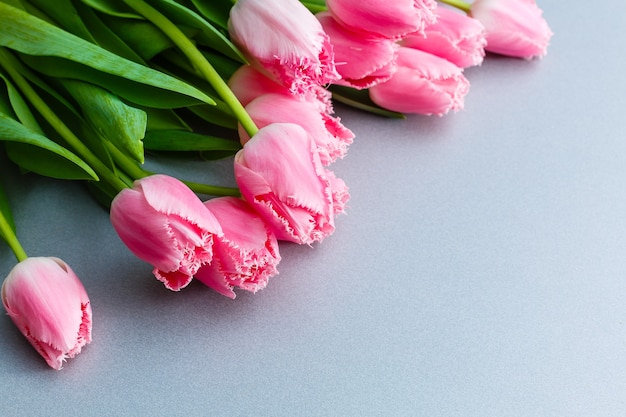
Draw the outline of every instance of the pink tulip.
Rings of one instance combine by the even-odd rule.
[[[371,99],[380,106],[393,111],[405,113],[430,114],[442,115],[451,110],[461,109],[463,105],[463,100],[469,89],[469,82],[463,75],[461,69],[444,59],[422,51],[405,47],[401,47],[398,53],[398,70],[390,80],[376,85],[369,90]]]
[[[477,20],[466,15],[444,7],[437,7],[438,21],[426,27],[423,35],[418,33],[410,34],[403,38],[401,44],[407,47],[421,50],[443,58],[462,68],[479,65],[482,63],[485,55],[486,33],[484,26]]]
[[[332,189],[340,183],[330,180],[328,172],[323,168],[314,143],[304,129],[298,125],[286,123],[274,123],[260,129],[235,156],[235,177],[243,196],[270,226],[278,239],[307,244],[322,240],[334,232],[334,214],[340,209],[334,205],[346,203],[336,198],[347,192]]]
[[[238,0],[230,11],[229,30],[232,39],[241,49],[256,67],[285,86],[294,94],[300,94],[310,91],[313,87],[330,83],[339,78],[334,65],[332,47],[320,24],[312,13],[297,0]]]
[[[153,272],[156,278],[163,282],[166,288],[177,291],[188,285],[193,276],[202,265],[211,262],[213,256],[212,247],[214,236],[221,236],[222,232],[221,227],[214,215],[209,212],[197,196],[181,182],[174,178],[164,175],[154,175],[135,181],[132,189],[125,189],[116,196],[112,203],[110,214],[111,221],[120,238],[136,256],[154,266]]]
[[[354,31],[368,33],[385,38],[398,39],[409,33],[422,31],[426,25],[433,23],[436,19],[435,9],[437,3],[433,0],[397,0],[393,1],[383,0],[326,0],[327,8],[336,19],[344,26]]]
[[[205,206],[213,213],[222,226],[224,236],[215,239],[213,250],[214,256],[211,263],[200,268],[194,277],[221,294],[231,298],[235,298],[234,286],[252,292],[263,289],[267,284],[269,278],[277,274],[277,266],[280,260],[279,249],[276,237],[265,223],[259,216],[244,200],[233,197],[220,197],[204,202]]]
[[[72,358],[81,352],[82,347],[91,342],[92,312],[89,298],[81,282],[69,266],[60,259],[52,257],[31,257],[17,264],[8,275],[2,286],[2,302],[9,316],[21,332],[52,368],[59,370],[67,358]]]
[[[314,102],[302,100],[295,97],[278,94],[266,94],[255,99],[246,106],[246,110],[256,124],[260,128],[273,123],[294,123],[300,125],[309,134],[316,144],[321,161],[326,166],[339,158],[343,158],[347,151],[348,146],[352,143],[354,136],[352,132],[341,124],[339,119],[319,111],[319,106]],[[240,127],[239,133],[243,145],[250,139],[244,129]]]
[[[542,11],[536,4],[535,0],[476,0],[471,5],[470,15],[478,20],[485,26],[487,33],[487,43],[486,50],[494,53],[528,59],[535,57],[542,57],[546,55],[550,39],[553,34],[546,21],[542,16]]]
[[[368,88],[379,82],[388,80],[395,70],[395,54],[398,47],[394,40],[375,36],[362,32],[355,32],[339,24],[328,11],[316,15],[334,47],[336,69],[342,78],[334,83],[360,89]]]

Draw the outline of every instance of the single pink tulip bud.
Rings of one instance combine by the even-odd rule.
[[[421,50],[443,58],[462,68],[480,65],[485,57],[486,33],[484,26],[477,20],[462,13],[443,7],[437,7],[438,17],[436,22],[426,27],[423,34],[416,33],[407,35],[401,42],[403,46]]]
[[[335,57],[336,68],[342,78],[334,83],[358,89],[364,89],[390,78],[395,70],[395,54],[398,46],[394,40],[375,36],[362,32],[355,32],[338,23],[329,12],[324,12],[316,15],[333,46]]]
[[[211,262],[213,256],[212,247],[214,236],[221,236],[223,230],[215,217],[189,188],[177,179],[164,175],[153,175],[136,181],[131,189],[125,189],[116,196],[111,205],[110,216],[112,224],[121,239],[136,256],[154,266],[153,274],[169,289],[177,291],[187,286],[201,265]]]
[[[398,70],[390,80],[376,85],[369,90],[371,99],[380,106],[386,109],[402,113],[431,114],[442,115],[450,111],[463,108],[464,96],[469,92],[469,82],[464,76],[460,68],[442,58],[433,55],[416,49],[401,47],[398,53]]]
[[[222,197],[209,200],[203,204],[214,214],[222,226],[223,236],[215,239],[213,250],[214,256],[212,262],[201,267],[194,277],[219,293],[230,298],[235,298],[234,287],[253,292],[263,289],[267,284],[269,278],[277,274],[277,266],[281,259],[277,239],[262,219],[244,200],[233,197]]]
[[[546,56],[550,39],[553,34],[546,21],[542,16],[542,11],[536,4],[535,0],[476,0],[471,5],[470,15],[481,22],[485,26],[487,33],[487,45],[485,49],[490,52],[510,56],[528,59]]]
[[[321,161],[324,165],[328,165],[337,159],[345,156],[348,146],[352,143],[354,135],[351,131],[342,125],[339,118],[335,118],[324,112],[320,112],[318,104],[314,102],[302,100],[292,96],[277,94],[266,94],[255,99],[246,106],[246,110],[255,123],[260,128],[275,123],[294,123],[300,125],[309,134],[316,144]],[[250,138],[241,126],[239,132],[241,143],[245,144]]]
[[[1,293],[3,306],[14,323],[37,351],[46,361],[50,367],[59,370],[67,358],[72,358],[81,352],[82,347],[91,342],[92,318],[92,311],[89,298],[81,282],[69,266],[60,259],[52,257],[32,257],[18,263],[4,280]]]
[[[344,26],[354,31],[368,33],[385,38],[398,39],[409,33],[422,31],[426,25],[433,23],[436,19],[435,9],[437,3],[433,0],[397,0],[393,1],[383,0],[326,0],[327,7],[331,14]]]
[[[337,209],[333,206],[342,192],[333,190],[333,184],[338,185],[337,181],[330,182],[328,171],[323,168],[314,143],[304,129],[298,125],[287,123],[275,123],[261,128],[244,146],[235,156],[234,167],[235,177],[243,196],[270,226],[278,239],[307,244],[322,240],[334,232],[334,216]]]
[[[306,93],[316,86],[330,83],[340,78],[334,66],[332,46],[317,19],[297,0],[238,0],[230,11],[229,30],[232,39],[256,67],[286,87],[294,94]]]

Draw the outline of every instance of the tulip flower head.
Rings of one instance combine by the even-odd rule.
[[[435,0],[396,0],[392,1],[384,0],[326,0],[326,4],[331,14],[344,26],[354,31],[368,33],[380,37],[391,39],[398,39],[409,33],[422,31],[426,25],[433,23],[436,19],[435,9],[436,5]]]
[[[442,115],[450,111],[463,108],[464,96],[469,92],[469,82],[463,75],[462,70],[458,67],[444,59],[422,51],[405,47],[401,47],[398,52],[398,70],[389,81],[375,85],[369,91],[371,99],[381,107],[398,112],[431,115]]]
[[[437,7],[438,20],[425,28],[424,34],[409,34],[400,42],[403,46],[421,50],[443,58],[462,68],[480,65],[483,61],[485,55],[486,37],[486,31],[483,25],[476,19],[445,7]]]
[[[222,226],[223,236],[216,238],[213,247],[214,256],[212,262],[200,268],[195,278],[220,293],[230,298],[235,298],[234,286],[252,292],[263,289],[267,285],[268,279],[278,273],[277,268],[280,258],[278,243],[276,237],[257,213],[243,199],[232,197],[222,197],[209,200],[203,204],[214,214]]]
[[[257,68],[289,89],[292,94],[305,94],[315,86],[331,83],[340,77],[334,66],[332,46],[317,19],[297,0],[238,0],[231,9],[229,23],[229,32],[232,39]]]
[[[112,202],[110,213],[111,222],[121,239],[136,256],[154,266],[153,274],[169,289],[177,291],[188,285],[199,268],[213,259],[212,247],[214,236],[221,236],[222,232],[221,227],[214,215],[209,212],[197,196],[185,185],[177,179],[164,175],[154,175],[135,181],[133,188],[121,191]]]
[[[49,366],[57,370],[61,368],[65,359],[75,357],[85,345],[91,342],[92,310],[88,296],[81,282],[69,266],[60,259],[51,257],[31,257],[24,260],[15,266],[3,282],[1,295],[4,307],[14,323],[37,351],[46,361]]]
[[[550,39],[553,34],[546,21],[542,16],[542,11],[536,4],[535,0],[476,0],[471,4],[470,15],[481,22],[485,26],[487,33],[487,43],[486,50],[498,54],[529,59],[536,57],[542,57],[546,55]]]
[[[333,189],[333,185],[341,185],[338,181],[331,182],[327,172],[323,167],[313,141],[301,126],[289,123],[274,123],[261,128],[257,134],[253,136],[235,156],[234,167],[235,177],[243,196],[268,224],[279,240],[285,240],[303,244],[309,244],[322,240],[334,232],[334,216],[338,208],[333,206],[345,201],[336,199],[337,196],[345,196],[345,191]]]

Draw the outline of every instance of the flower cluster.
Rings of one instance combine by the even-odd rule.
[[[55,2],[40,0],[36,16],[23,7],[0,2],[0,135],[7,158],[26,171],[57,178],[87,180],[92,194],[110,210],[111,224],[130,251],[153,267],[153,274],[168,290],[179,291],[195,279],[230,299],[240,290],[258,292],[278,273],[280,241],[306,245],[320,243],[335,231],[335,217],[343,213],[350,197],[347,185],[331,171],[331,165],[345,156],[355,136],[334,113],[333,98],[381,114],[413,113],[439,116],[462,108],[470,86],[463,69],[481,64],[487,52],[528,59],[545,56],[552,33],[534,0],[439,0],[357,1],[239,0],[233,5],[227,0],[213,11],[193,2],[172,1],[170,6],[159,8],[143,0],[124,0],[125,12],[88,5],[90,20],[76,24],[80,16],[58,14]],[[91,341],[92,310],[87,292],[68,264],[55,257],[29,257],[19,243],[6,201],[0,189],[0,234],[19,260],[2,285],[2,303],[13,322],[52,368],[58,369]],[[144,170],[145,151],[211,153],[212,158],[231,157],[236,188],[200,184]],[[156,40],[153,44],[133,36],[139,32]],[[230,131],[226,138],[212,135],[222,130]],[[91,24],[111,31],[92,30]]]
[[[402,113],[432,114],[441,115],[464,108],[464,98],[469,91],[469,82],[463,74],[463,69],[481,64],[487,51],[517,57],[529,58],[545,55],[551,32],[533,0],[479,0],[470,5],[457,1],[448,2],[460,8],[461,12],[429,0],[394,2],[393,6],[381,0],[363,3],[349,0],[327,0],[328,11],[316,14],[334,47],[336,67],[341,77],[335,84],[358,89],[369,89],[369,96],[374,103],[386,109]]]

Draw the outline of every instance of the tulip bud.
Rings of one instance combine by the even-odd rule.
[[[294,94],[305,94],[316,86],[327,84],[339,78],[334,65],[332,47],[320,24],[312,13],[297,0],[238,0],[230,11],[229,32],[233,40],[256,67],[286,87]]]
[[[154,266],[153,273],[168,289],[177,291],[188,285],[199,268],[212,260],[212,246],[214,235],[222,235],[221,227],[213,215],[206,208],[195,194],[184,184],[175,178],[164,175],[153,175],[136,181],[132,189],[123,189],[112,202],[110,213],[111,222],[121,239],[136,256]]]
[[[542,11],[536,4],[535,0],[476,0],[471,5],[470,15],[478,20],[485,26],[487,33],[487,51],[504,55],[529,59],[546,55],[549,41],[553,34],[542,15]]]
[[[419,50],[402,46],[398,52],[398,69],[390,80],[373,86],[369,91],[371,99],[378,105],[386,109],[398,112],[430,115],[431,114],[442,115],[450,111],[463,108],[464,98],[469,90],[469,82],[463,75],[462,70],[447,60]]]
[[[262,128],[252,137],[236,155],[234,163],[235,178],[244,198],[264,219],[279,239],[304,244],[320,241],[334,232],[334,215],[342,211],[348,197],[347,189],[342,181],[331,177],[329,173],[322,165],[314,143],[305,130],[298,125],[289,123],[273,123]]]
[[[91,342],[92,310],[88,296],[81,282],[69,266],[60,259],[51,257],[30,257],[15,266],[3,282],[1,295],[4,307],[14,323],[37,351],[46,361],[50,367],[59,370],[66,358],[72,358],[81,352],[82,347]]]

